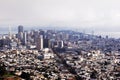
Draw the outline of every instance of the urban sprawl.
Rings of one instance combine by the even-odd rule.
[[[7,35],[4,34],[0,36],[0,80],[120,80],[120,39],[110,38],[108,36],[104,37],[97,35],[91,34],[87,34],[79,32],[68,30],[41,30],[43,29],[35,30],[29,30],[31,31],[24,30],[24,27],[20,25],[19,27],[18,25],[18,33],[14,34],[12,34],[10,30]]]

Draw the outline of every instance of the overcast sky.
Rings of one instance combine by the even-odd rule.
[[[20,24],[26,26],[53,26],[62,27],[67,26],[65,27],[70,27],[78,29],[82,29],[98,31],[118,32],[120,31],[120,0],[0,0],[0,26],[16,26]]]

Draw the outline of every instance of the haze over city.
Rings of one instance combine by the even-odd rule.
[[[120,0],[0,0],[0,80],[120,80],[120,21]]]
[[[19,26],[17,25],[22,25],[29,28],[34,26],[39,27],[40,25],[40,28],[43,27],[63,28],[66,27],[69,29],[75,28],[73,29],[77,30],[76,29],[79,31],[85,31],[89,33],[90,33],[93,31],[97,34],[104,35],[108,35],[112,37],[117,37],[118,39],[120,32],[119,34],[120,25],[119,20],[120,22],[120,10],[119,12],[120,6],[120,1],[118,0],[83,0],[85,1],[81,0],[16,0],[0,0],[0,22],[0,29],[2,30],[3,26],[4,27],[8,28],[8,26],[15,27]]]

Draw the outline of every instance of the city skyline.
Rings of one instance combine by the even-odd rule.
[[[120,21],[120,0],[0,0],[0,80],[120,80]]]
[[[64,29],[59,31],[56,27],[57,30],[51,28],[47,30],[39,27],[33,27],[33,30],[30,30],[30,27],[29,28],[24,25],[19,25],[18,24],[17,29],[15,34],[12,34],[12,29],[10,25],[9,28],[8,34],[3,34],[2,32],[3,35],[0,34],[0,79],[3,80],[9,80],[13,79],[13,80],[17,79],[22,80],[108,80],[119,80],[120,78],[120,37],[119,39],[111,38],[108,36],[103,37],[103,36],[98,35],[94,35],[94,31],[91,32],[91,34],[87,34],[85,30],[83,33],[77,31]],[[28,28],[29,30],[25,30]]]
[[[48,26],[43,27],[41,26],[37,27],[37,26],[30,27],[21,25],[23,26],[25,31],[28,30],[26,31],[35,30],[40,30],[38,29],[47,30],[70,30],[83,33],[89,34],[93,34],[98,36],[101,35],[103,37],[109,36],[107,37],[112,38],[120,38],[119,34],[120,36],[120,32],[116,32],[112,31],[113,32],[109,31],[105,32],[106,31],[101,31],[91,30],[93,29],[89,30],[91,29],[80,28],[82,29],[78,28],[80,29],[74,28],[70,28],[66,27],[68,28],[60,27],[54,27],[52,26],[48,27],[50,26],[46,27]],[[11,29],[11,33],[14,34],[18,33],[17,29],[18,31],[18,28],[16,27],[20,26],[20,25],[16,25],[18,26],[10,26],[6,27],[8,26],[4,27],[0,27],[0,34],[9,34],[9,27]]]
[[[90,0],[83,0],[85,1],[79,0],[57,0],[59,1],[53,0],[30,0],[32,1],[26,0],[0,0],[0,9],[1,13],[0,18],[1,23],[0,24],[0,29],[2,30],[3,26],[4,27],[8,28],[8,26],[15,27],[19,26],[17,25],[22,25],[29,28],[35,26],[45,27],[61,28],[61,29],[65,27],[68,29],[76,29],[82,31],[84,30],[89,33],[92,31],[96,32],[97,33],[107,33],[104,35],[109,35],[113,37],[114,37],[113,34],[114,33],[116,38],[117,35],[119,37],[118,31],[119,33],[120,29],[119,31],[120,22],[119,24],[120,18],[120,13],[119,9],[120,7],[119,5],[120,1],[116,0],[96,0],[98,1],[93,0],[89,1]]]

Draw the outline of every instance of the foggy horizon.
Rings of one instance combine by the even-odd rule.
[[[83,33],[88,34],[93,34],[92,31],[93,33],[94,31],[94,35],[105,37],[108,36],[110,38],[120,38],[119,34],[120,36],[120,32],[114,32],[110,31],[112,32],[108,31],[107,32],[103,31],[97,31],[90,29],[92,30],[84,28],[80,28],[66,27],[67,28],[61,27],[47,26],[42,27],[44,26],[32,26],[34,27],[31,26],[27,27],[29,26],[25,26],[21,25],[24,27],[24,31],[37,30],[41,29],[44,30],[69,30]],[[8,26],[4,27],[0,27],[0,34],[8,34],[9,32],[9,26],[7,27]],[[19,24],[18,26],[10,26],[11,30],[11,33],[14,34],[18,33],[18,28]]]
[[[80,32],[85,31],[87,32],[85,33],[91,33],[89,32],[93,31],[96,33],[112,36],[110,37],[119,37],[120,27],[120,22],[119,24],[120,18],[120,10],[119,12],[120,6],[120,1],[118,0],[83,0],[85,1],[81,0],[16,0],[0,0],[0,13],[1,11],[0,20],[0,29],[3,30],[5,30],[1,28],[6,27],[6,31],[9,26],[12,28],[17,28],[18,25],[23,25],[26,29],[26,27],[28,28],[40,26],[40,28],[48,27],[53,28],[59,29],[60,28],[73,29],[80,31]]]

